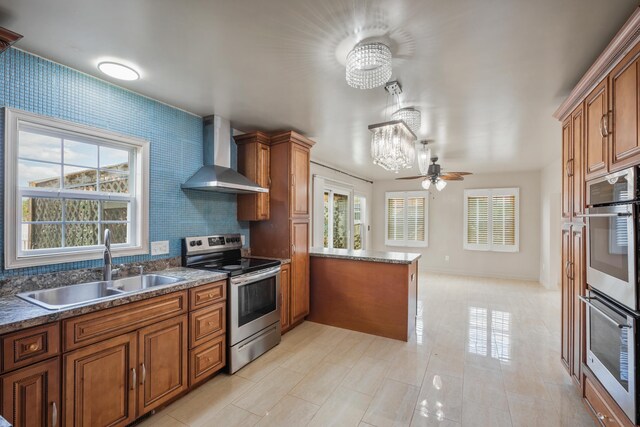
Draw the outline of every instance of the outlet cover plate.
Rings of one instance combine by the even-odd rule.
[[[169,241],[157,241],[151,243],[151,256],[167,254],[169,253]]]

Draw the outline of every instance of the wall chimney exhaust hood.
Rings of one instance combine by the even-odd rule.
[[[218,116],[206,116],[204,120],[203,142],[204,164],[191,178],[180,187],[183,189],[243,194],[252,193],[267,193],[269,190],[260,186],[231,168],[230,164],[231,144],[231,131],[230,122]]]

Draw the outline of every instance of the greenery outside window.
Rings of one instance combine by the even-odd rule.
[[[5,268],[14,268],[101,258],[104,230],[108,228],[112,233],[112,251],[115,256],[121,256],[148,253],[148,142],[7,108],[5,114],[5,235]]]

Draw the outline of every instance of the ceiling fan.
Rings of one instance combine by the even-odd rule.
[[[430,157],[430,149],[427,148],[428,141],[421,141],[422,145],[422,148],[418,158],[419,167],[422,173],[421,175],[415,176],[396,178],[399,180],[423,179],[421,186],[427,191],[433,183],[438,191],[440,191],[445,188],[447,181],[463,181],[465,175],[471,175],[471,172],[443,172],[440,165],[437,164],[438,158],[437,156]],[[430,158],[431,164],[426,160]]]

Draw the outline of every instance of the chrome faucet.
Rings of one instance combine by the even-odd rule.
[[[104,244],[105,248],[103,254],[104,263],[103,270],[103,281],[112,281],[112,258],[110,246],[111,244],[111,234],[109,229],[107,227],[104,234]]]

